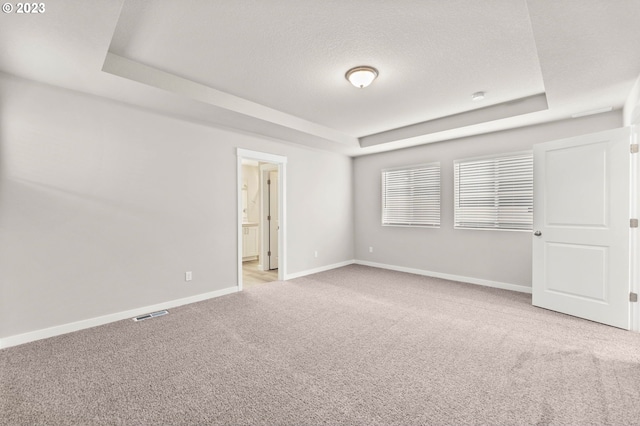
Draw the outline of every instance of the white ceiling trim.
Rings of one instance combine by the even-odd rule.
[[[617,116],[640,73],[640,0],[597,0],[498,0],[490,2],[396,0],[367,8],[368,0],[318,2],[311,0],[282,0],[277,2],[233,1],[201,2],[197,11],[171,0],[146,1],[102,0],[63,0],[44,15],[30,19],[7,13],[0,26],[0,78],[14,76],[122,102],[170,117],[308,148],[358,156],[566,119],[583,112],[612,108]],[[503,118],[489,107],[545,93],[548,110],[540,97],[541,109]],[[368,63],[380,70],[380,76],[367,90],[354,89],[343,76],[347,68]],[[470,95],[478,90],[488,93],[483,101],[473,102]]]
[[[347,146],[357,146],[358,142],[356,137],[350,136],[321,125],[300,118],[224,92],[215,89],[123,57],[108,51],[105,59],[102,71],[154,87],[168,91],[240,114],[318,137],[333,142]]]
[[[232,112],[240,114],[244,117],[270,123],[285,129],[291,130],[339,144],[350,152],[354,148],[365,148],[383,144],[407,142],[413,142],[426,136],[454,129],[458,129],[548,109],[546,94],[540,94],[426,121],[359,138],[353,137],[323,126],[210,87],[140,63],[108,51],[101,71],[167,91]],[[281,137],[281,132],[275,132],[266,136]],[[314,143],[312,138],[310,145]]]
[[[482,123],[487,123],[507,118],[530,113],[547,110],[548,106],[545,92],[540,94],[468,111],[439,118],[375,134],[362,137],[359,140],[361,148],[391,142],[399,142],[452,129],[459,129]]]

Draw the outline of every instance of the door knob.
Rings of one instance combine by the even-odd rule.
[[[540,236],[542,235],[541,231],[535,231],[534,234],[536,236]]]

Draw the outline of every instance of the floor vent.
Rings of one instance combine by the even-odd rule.
[[[161,310],[163,311],[159,311],[133,318],[134,321],[140,321],[165,315],[169,313],[167,310]]]

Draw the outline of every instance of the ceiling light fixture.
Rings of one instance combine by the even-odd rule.
[[[363,88],[368,86],[376,79],[378,75],[378,71],[374,68],[370,66],[357,66],[347,71],[345,75],[346,79],[353,85],[358,88]]]
[[[472,94],[472,100],[475,101],[483,100],[485,97],[485,92],[481,91],[480,91]]]

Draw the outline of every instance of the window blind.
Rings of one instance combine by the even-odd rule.
[[[440,163],[432,163],[415,166],[382,170],[382,225],[406,226],[440,227]]]
[[[531,230],[533,221],[533,152],[524,152],[496,157],[460,160],[454,161],[454,228],[494,229]]]

